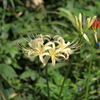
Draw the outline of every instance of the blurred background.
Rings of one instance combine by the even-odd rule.
[[[23,37],[27,39],[28,38],[27,34],[29,34],[31,38],[33,34],[34,35],[39,34],[49,35],[53,37],[55,35],[59,35],[63,37],[66,41],[71,41],[77,37],[78,33],[78,32],[74,24],[74,20],[72,16],[74,13],[77,17],[79,13],[82,13],[83,17],[83,24],[85,23],[85,19],[88,17],[92,17],[96,15],[97,15],[98,19],[100,19],[100,0],[0,0],[0,96],[1,100],[5,100],[4,98],[12,100],[47,100],[46,83],[43,65],[42,65],[40,61],[36,58],[32,60],[26,57],[18,48],[16,44],[18,43],[21,44],[25,43],[24,39],[19,35],[23,35]],[[87,65],[89,61],[88,57],[90,56],[89,52],[90,50],[87,45],[87,50],[84,51],[84,53],[77,54],[70,57],[70,58],[67,62],[63,62],[57,63],[55,67],[49,67],[49,84],[51,85],[50,90],[52,100],[57,100],[60,87],[64,78],[64,77],[70,62],[72,65],[70,72],[66,81],[65,86],[66,86],[63,91],[62,100],[83,100],[77,97],[81,97],[84,93],[84,83],[86,79],[88,66]],[[93,100],[100,100],[98,99],[93,99],[95,98],[99,98],[100,96],[100,85],[97,80],[97,79],[100,74],[99,67],[99,54],[94,55],[93,69],[91,75],[91,80],[94,79],[94,81],[91,81],[90,85],[90,99]],[[79,90],[78,87],[79,86],[83,87],[83,90]],[[94,33],[90,30],[89,34],[93,34]],[[99,49],[96,46],[95,50]],[[50,66],[50,63],[47,65]]]

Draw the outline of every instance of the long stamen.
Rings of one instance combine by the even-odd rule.
[[[20,35],[26,42],[30,42],[29,41],[25,39],[22,35]]]
[[[35,40],[35,37],[32,33],[32,35]]]
[[[82,50],[78,52],[73,53],[75,54],[78,54],[84,51],[85,49]]]
[[[32,40],[29,34],[27,34],[28,38],[31,40]]]

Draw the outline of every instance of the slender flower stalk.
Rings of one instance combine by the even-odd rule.
[[[93,55],[91,55],[89,66],[87,79],[86,88],[85,96],[85,100],[88,100],[89,90],[89,85],[91,72],[92,67],[92,63]]]
[[[65,74],[64,79],[62,83],[61,88],[59,93],[58,100],[61,100],[61,96],[64,86],[64,84],[68,76],[71,66],[71,61],[70,64],[68,67],[68,69],[66,73]]]
[[[48,66],[46,66],[45,71],[46,78],[47,84],[47,90],[48,98],[47,96],[48,100],[50,100],[50,90],[49,86],[48,73]]]

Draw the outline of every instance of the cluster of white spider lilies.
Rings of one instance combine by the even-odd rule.
[[[70,57],[68,56],[72,54],[77,50],[78,45],[79,46],[77,41],[76,40],[73,42],[65,42],[65,41],[62,37],[57,35],[52,39],[51,38],[49,35],[44,35],[40,34],[35,37],[37,38],[32,39],[29,41],[28,42],[29,47],[26,48],[22,47],[23,52],[24,50],[25,56],[26,54],[29,58],[33,58],[37,56],[38,56],[40,60],[43,64],[44,66],[48,63],[49,59],[52,63],[52,66],[55,66],[56,61],[59,61],[66,60]],[[95,15],[92,19],[91,17],[87,18],[85,28],[83,29],[82,19],[82,15],[80,14],[79,13],[79,17],[74,16],[75,20],[75,24],[78,31],[79,31],[80,35],[84,35],[83,36],[86,40],[87,41],[89,42],[89,40],[86,34],[85,33],[91,26],[95,20],[96,18],[96,17]]]
[[[66,60],[70,57],[68,56],[71,55],[76,49],[77,51],[76,45],[77,47],[77,43],[74,44],[69,42],[66,43],[62,37],[57,35],[53,38],[53,41],[49,35],[44,35],[40,34],[38,35],[37,35],[35,39],[31,39],[28,43],[29,47],[26,48],[22,47],[22,49],[27,57],[31,58],[31,59],[36,57],[37,56],[38,56],[40,60],[43,64],[45,66],[48,62],[50,58],[52,62],[52,67],[55,66],[56,61]]]

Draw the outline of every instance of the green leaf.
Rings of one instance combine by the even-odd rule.
[[[95,95],[91,95],[90,97],[89,95],[89,99],[95,99],[99,97]]]
[[[69,64],[65,62],[60,62],[56,64],[55,67],[51,67],[51,63],[50,65],[48,64],[50,67],[48,68],[48,72],[53,71],[54,70],[65,66]]]
[[[6,77],[10,78],[17,77],[17,75],[13,68],[10,66],[6,64],[2,63],[1,65],[0,63],[0,74],[1,74],[3,78],[8,78]]]
[[[3,0],[3,6],[5,10],[7,7],[7,0]]]
[[[22,1],[20,0],[14,0],[21,5],[24,5]]]
[[[43,87],[47,87],[47,85],[45,84],[35,84],[36,86]]]
[[[1,38],[3,39],[7,39],[9,35],[8,32],[11,26],[11,24],[6,24],[2,25],[2,31]]]
[[[36,86],[43,87],[47,87],[47,85],[45,84],[35,84]],[[49,86],[54,88],[55,87],[57,86],[55,85],[49,85]]]
[[[6,97],[6,100],[8,100],[8,98],[6,94],[6,92],[2,84],[2,81],[0,81],[0,90],[1,98],[3,95],[5,99]],[[1,99],[0,98],[0,100],[1,100]]]
[[[54,21],[52,22],[51,23],[51,24],[58,25],[66,27],[68,27],[68,24],[64,23],[65,22]]]
[[[5,24],[3,25],[2,26],[2,30],[6,32],[8,32],[11,26],[11,24]]]
[[[59,8],[57,9],[61,12],[60,15],[62,15],[67,18],[73,23],[74,23],[74,18],[71,12],[68,10],[64,8]]]
[[[26,78],[31,77],[32,80],[35,80],[36,79],[36,75],[35,75],[34,71],[29,70],[24,72],[23,72],[20,77],[21,79],[25,79]]]
[[[15,67],[14,68],[18,69],[22,69],[22,67],[21,67],[15,62],[14,62],[11,64]]]
[[[12,6],[15,10],[15,5],[13,0],[10,0]]]
[[[36,79],[36,75],[33,71],[31,74],[31,79],[34,80]]]

